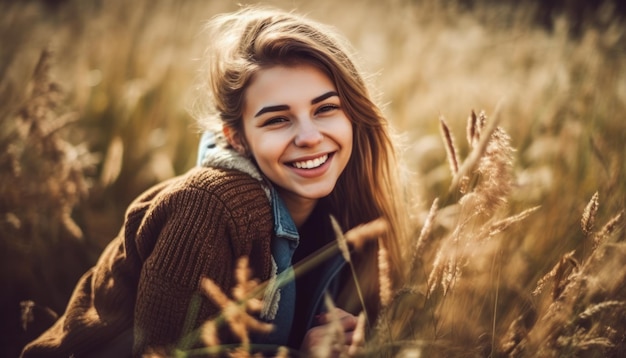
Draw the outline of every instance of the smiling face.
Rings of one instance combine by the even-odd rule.
[[[261,170],[269,180],[275,184],[281,197],[289,208],[299,205],[314,204],[316,200],[330,194],[351,156],[353,135],[352,124],[342,109],[340,99],[332,82],[322,71],[310,65],[276,66],[259,71],[246,91],[243,115],[243,130],[246,144]]]

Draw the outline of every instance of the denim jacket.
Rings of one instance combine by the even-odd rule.
[[[300,238],[297,228],[290,215],[284,203],[273,186],[268,181],[264,180],[267,185],[266,192],[273,210],[274,228],[274,236],[271,243],[271,249],[273,260],[273,273],[263,299],[264,307],[260,315],[262,319],[274,324],[276,328],[270,335],[252,337],[255,343],[283,345],[299,345],[300,342],[290,342],[290,334],[292,326],[304,324],[304,333],[315,325],[314,317],[324,311],[324,295],[328,292],[333,299],[337,294],[340,287],[339,274],[347,263],[337,248],[330,258],[324,261],[319,272],[318,286],[314,288],[309,309],[305,316],[305,322],[293,322],[296,304],[296,283],[292,260],[294,253],[298,247]],[[218,166],[239,169],[248,173],[256,178],[262,177],[255,164],[248,159],[238,155],[237,164],[225,159],[227,149],[221,148],[216,142],[215,134],[206,131],[202,136],[199,146],[197,164],[205,166]]]

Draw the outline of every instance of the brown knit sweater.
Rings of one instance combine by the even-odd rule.
[[[106,248],[95,266],[81,278],[74,291],[65,312],[53,326],[24,349],[23,357],[56,356],[81,356],[97,354],[122,356],[137,355],[149,348],[172,347],[180,339],[187,315],[197,308],[197,314],[191,314],[192,327],[197,327],[217,313],[218,309],[210,300],[200,294],[199,285],[202,277],[210,277],[229,294],[234,284],[233,271],[237,258],[248,255],[254,276],[262,280],[269,279],[271,267],[270,241],[273,234],[273,221],[270,203],[259,181],[244,173],[233,169],[195,168],[184,175],[171,179],[148,190],[136,199],[128,209],[123,227],[119,234]]]

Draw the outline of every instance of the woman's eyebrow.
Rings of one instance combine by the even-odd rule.
[[[264,107],[256,113],[254,117],[257,117],[265,113],[270,112],[275,112],[288,110],[291,108],[287,105],[275,105],[277,106],[272,106]]]
[[[338,96],[338,93],[334,91],[330,91],[328,92],[323,94],[311,100],[311,104],[316,104],[330,97],[337,96]]]
[[[264,107],[257,112],[254,117],[257,117],[265,113],[272,112],[276,112],[288,110],[291,108],[287,105],[278,105],[274,106],[270,106]],[[311,100],[311,104],[316,104],[323,101],[328,98],[335,96],[338,96],[338,93],[334,91],[329,91]]]

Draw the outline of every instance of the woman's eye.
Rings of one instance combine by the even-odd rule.
[[[339,109],[340,108],[338,105],[334,104],[326,104],[318,108],[317,113],[323,113],[328,112]]]
[[[263,122],[263,126],[273,125],[285,122],[287,121],[287,119],[283,117],[273,117]]]

